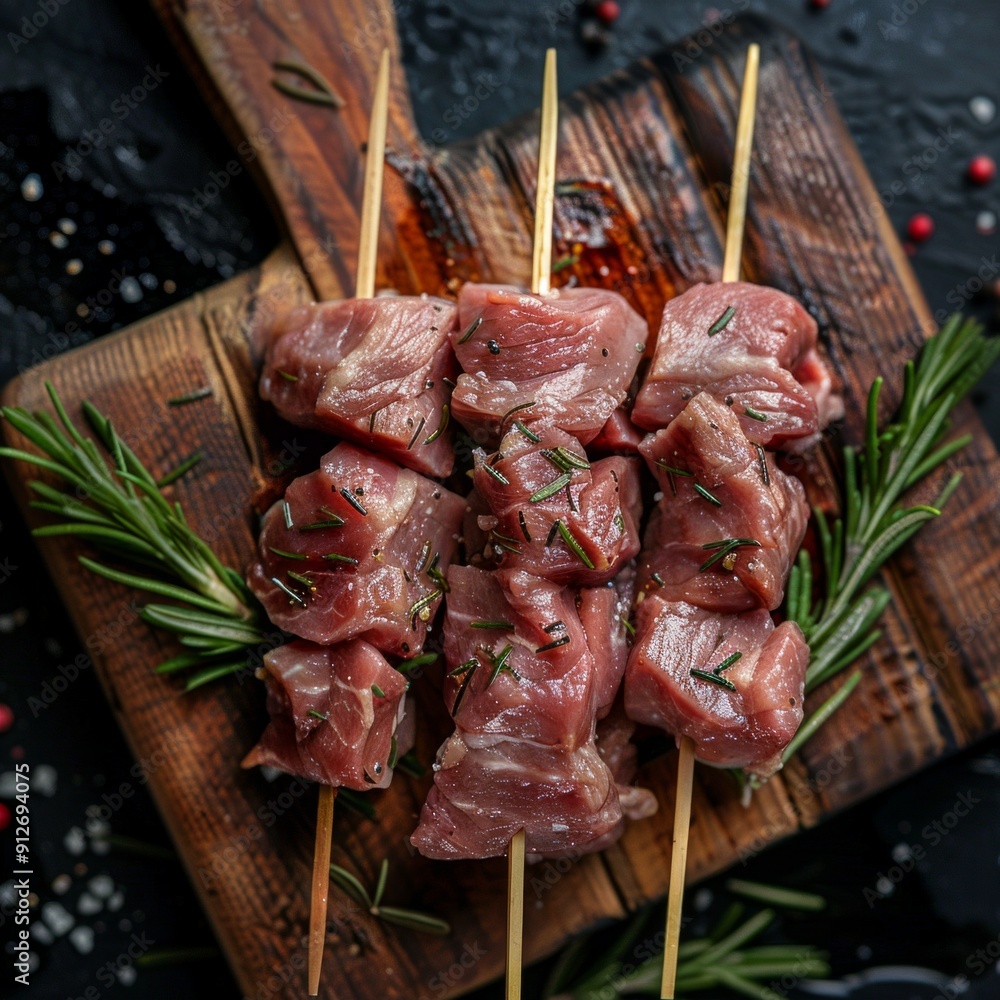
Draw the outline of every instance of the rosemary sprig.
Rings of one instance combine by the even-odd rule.
[[[775,921],[775,910],[763,909],[744,919],[746,910],[734,902],[707,936],[680,944],[676,986],[676,996],[711,990],[710,996],[718,996],[721,989],[729,989],[748,997],[766,1000],[776,996],[769,983],[791,974],[796,981],[830,975],[826,954],[814,947],[795,945],[761,945],[752,943]],[[660,996],[662,965],[662,953],[649,954],[648,940],[640,940],[649,930],[655,909],[649,908],[639,913],[607,947],[595,948],[593,939],[583,937],[568,948],[557,963],[543,993],[550,1000],[591,1000],[596,996],[612,998],[640,995]],[[778,890],[777,904],[796,906],[800,894]],[[588,966],[589,957],[599,955],[597,962]]]
[[[387,923],[430,934],[449,935],[452,927],[444,919],[418,911],[382,905],[388,877],[388,860],[384,859],[381,864],[375,886],[370,893],[355,875],[336,865],[330,864],[330,875],[333,882],[353,899],[361,905],[373,916]]]
[[[70,489],[62,490],[36,480],[29,484],[36,496],[30,506],[56,516],[60,521],[34,530],[35,537],[70,535],[86,540],[111,557],[142,567],[153,575],[140,575],[81,556],[80,563],[91,571],[112,581],[175,601],[171,604],[146,604],[139,613],[147,623],[173,632],[190,652],[160,665],[163,672],[197,669],[188,679],[189,689],[246,667],[245,652],[267,642],[258,607],[239,573],[222,565],[209,546],[188,526],[180,504],[168,502],[155,478],[115,431],[109,419],[86,401],[81,405],[86,419],[107,453],[106,458],[92,438],[85,437],[69,417],[53,385],[45,384],[55,415],[7,407],[2,410],[3,418],[38,449],[41,455],[12,447],[0,447],[0,457],[27,462],[62,479]]]
[[[787,592],[787,617],[799,624],[809,644],[811,657],[806,676],[807,693],[844,670],[880,638],[881,632],[873,627],[890,599],[888,591],[880,587],[867,588],[867,584],[896,551],[928,521],[937,517],[962,478],[960,472],[950,477],[933,505],[903,503],[904,494],[972,440],[968,435],[943,443],[951,412],[1000,355],[1000,339],[985,337],[981,324],[955,315],[925,344],[917,360],[906,362],[902,401],[894,420],[880,433],[878,429],[878,405],[883,379],[877,377],[869,392],[864,449],[844,448],[844,491],[841,516],[831,520],[818,507],[814,512],[819,544],[819,568],[815,574],[809,554],[803,549],[792,571]],[[860,680],[857,674],[807,720],[785,754],[786,761],[844,701]],[[814,580],[822,581],[818,598],[813,596]]]

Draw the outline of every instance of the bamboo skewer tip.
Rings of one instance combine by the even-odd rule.
[[[524,883],[525,851],[525,831],[521,828],[511,839],[508,850],[508,878],[507,925],[505,974],[505,1000],[521,1000],[521,978],[523,935]]]
[[[316,831],[312,876],[307,972],[308,992],[310,996],[318,995],[326,933],[326,922],[330,875],[330,863],[334,806],[337,788],[323,784],[319,790]]]
[[[381,54],[374,92],[368,134],[358,252],[358,264],[355,291],[356,298],[369,298],[374,296],[376,278],[387,125],[390,66],[389,50],[385,48]]]
[[[689,737],[683,736],[679,743],[678,769],[670,875],[666,916],[664,958],[661,982],[661,1000],[674,1000],[692,799],[695,744]],[[727,217],[725,250],[722,282],[738,281],[740,277],[758,84],[760,52],[758,44],[751,44],[748,49],[742,85],[734,151],[731,189]]]
[[[558,129],[558,98],[556,49],[547,49],[543,76],[540,129],[531,279],[531,291],[536,294],[547,294],[550,290],[553,232],[554,199]]]

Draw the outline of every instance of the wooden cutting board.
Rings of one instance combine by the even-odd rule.
[[[447,149],[430,151],[417,137],[399,64],[392,10],[387,0],[340,0],[335,4],[159,0],[160,12],[237,147],[232,165],[254,168],[287,227],[288,241],[259,268],[138,325],[33,369],[6,389],[7,404],[40,406],[44,378],[54,381],[72,410],[86,397],[111,416],[128,443],[158,473],[199,448],[206,454],[198,470],[173,488],[191,520],[231,566],[244,567],[253,556],[255,497],[273,495],[297,466],[316,460],[317,438],[277,422],[256,400],[259,337],[288,305],[352,288],[361,190],[361,150],[378,52],[388,43],[396,56],[379,286],[449,294],[468,278],[524,282],[529,267],[537,120],[533,115]],[[802,300],[816,317],[848,403],[843,438],[858,439],[866,390],[875,374],[887,375],[886,412],[898,397],[900,369],[932,327],[929,312],[860,160],[816,67],[797,41],[757,20],[739,20],[565,98],[561,108],[556,256],[574,259],[557,277],[619,288],[654,325],[664,300],[720,273],[722,226],[743,52],[754,39],[763,49],[745,265],[747,278],[782,288]],[[997,454],[969,407],[955,421],[975,442],[952,464],[966,475],[947,512],[896,559],[883,579],[894,595],[859,691],[799,758],[743,807],[728,775],[699,768],[688,873],[693,880],[719,870],[996,729],[1000,704],[1000,641],[992,622],[1000,580]],[[186,697],[151,669],[175,647],[133,619],[131,594],[80,569],[77,545],[48,538],[39,545],[87,646],[122,727],[150,774],[149,785],[247,997],[299,997],[304,993],[306,927],[315,791],[286,776],[270,784],[238,764],[264,725],[262,688],[255,682],[221,684]],[[501,973],[505,862],[433,863],[413,855],[406,843],[428,783],[399,775],[388,792],[373,795],[378,820],[338,813],[333,858],[370,882],[384,856],[393,867],[387,903],[427,908],[450,918],[455,932],[445,940],[396,931],[372,920],[334,890],[323,988],[325,997],[392,998],[455,995]],[[661,799],[660,815],[632,826],[618,846],[575,863],[543,864],[527,873],[526,958],[535,959],[603,919],[615,918],[666,891],[675,759],[672,754],[648,764],[640,777]],[[348,104],[340,111],[290,101],[269,86],[271,62],[293,56],[322,69]],[[417,755],[428,762],[448,725],[434,676],[416,683],[422,716]],[[832,502],[834,439],[807,470],[816,501]],[[213,395],[177,409],[167,399],[204,385]],[[7,469],[23,503],[30,468]]]

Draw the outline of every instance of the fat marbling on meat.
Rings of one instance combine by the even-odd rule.
[[[424,854],[436,858],[482,858],[504,853],[513,833],[524,828],[528,854],[551,856],[600,850],[621,835],[623,820],[616,780],[595,747],[595,718],[609,712],[625,663],[624,627],[619,617],[629,602],[628,584],[571,590],[522,571],[489,571],[457,566],[451,568],[445,624],[445,656],[449,671],[444,692],[458,728],[438,752],[433,783],[411,842]]]
[[[816,348],[817,324],[794,298],[774,289],[741,281],[715,284],[698,284],[665,305],[653,360],[630,416],[634,423],[650,431],[664,427],[679,414],[688,400],[702,389],[731,404],[749,440],[771,447],[812,444],[822,427],[842,414],[842,405],[833,391],[830,375]]]
[[[538,744],[576,749],[592,739],[597,695],[597,666],[571,590],[523,571],[490,571],[455,565],[448,573],[449,592],[444,623],[444,651],[449,670],[443,694],[457,725],[477,740],[522,739]]]
[[[624,823],[613,776],[600,757],[592,741],[576,749],[539,745],[523,740],[501,740],[470,746],[468,735],[461,730],[450,736],[438,753],[434,782],[410,842],[426,857],[440,859],[486,858],[506,854],[512,835],[524,828],[527,854],[552,857],[599,848],[619,837]]]
[[[553,427],[535,426],[535,431],[515,429],[504,436],[498,453],[492,455],[476,450],[474,484],[491,512],[480,519],[480,527],[489,532],[503,568],[526,570],[559,584],[594,585],[607,582],[639,551],[638,521],[641,513],[639,461],[616,455],[589,463],[581,444],[569,434]]]
[[[291,424],[322,429],[382,454],[425,474],[441,477],[451,474],[454,462],[452,433],[449,427],[449,383],[458,373],[450,342],[458,315],[454,303],[424,295],[420,296],[387,296],[316,303],[295,309],[275,331],[267,349],[261,381],[261,392]]]
[[[693,397],[667,427],[647,437],[639,448],[658,479],[663,498],[649,521],[639,566],[639,587],[644,591],[656,590],[666,600],[683,600],[713,611],[736,612],[762,607],[774,611],[783,600],[785,583],[806,531],[809,509],[801,482],[779,470],[772,457],[746,438],[735,410],[704,391]],[[737,545],[728,551],[706,548],[730,540],[758,543]]]
[[[652,593],[638,604],[635,617],[636,640],[630,654],[625,681],[625,706],[630,719],[660,728],[677,737],[688,736],[695,742],[697,760],[720,767],[741,768],[765,778],[781,767],[781,755],[802,722],[805,674],[810,652],[798,626],[790,621],[777,626],[765,609],[726,616],[683,602],[669,602]],[[691,674],[692,669],[719,680]]]
[[[387,787],[391,779],[397,728],[403,717],[407,682],[370,643],[357,639],[325,647],[297,640],[268,652],[264,658],[269,725],[243,762],[243,767],[270,766],[323,784],[360,790]]]
[[[435,482],[395,463],[343,442],[324,456],[318,470],[293,480],[283,497],[265,515],[258,545],[259,557],[248,573],[248,582],[275,625],[311,641],[329,644],[360,636],[384,652],[405,656],[419,653],[443,591],[440,583],[457,550],[465,501]]]
[[[477,443],[495,448],[512,414],[527,425],[543,419],[574,435],[585,445],[597,436],[626,397],[646,345],[649,328],[623,297],[612,291],[595,288],[562,289],[544,297],[527,293],[513,287],[467,283],[459,295],[459,322],[453,344],[462,371],[452,397],[452,414],[468,429]]]

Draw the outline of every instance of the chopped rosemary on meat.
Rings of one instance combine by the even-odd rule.
[[[735,315],[736,311],[734,307],[730,306],[723,313],[711,326],[708,331],[708,336],[712,337],[723,331]]]
[[[501,347],[499,343],[494,339],[487,340],[487,347],[489,351],[492,355],[499,355],[501,351]]]
[[[537,491],[529,497],[529,503],[537,503],[545,500],[551,497],[560,491],[570,483],[572,476],[571,472],[565,472]]]
[[[303,596],[299,593],[285,584],[277,577],[272,577],[271,581],[289,597],[290,601],[304,607],[307,603]]]
[[[383,699],[386,697],[384,691],[376,684],[371,684],[371,690],[372,694],[377,698]]]
[[[343,526],[346,522],[329,508],[325,507],[320,507],[317,512],[328,515],[326,519],[299,526],[297,530],[302,531],[312,531]]]
[[[407,446],[407,450],[411,450],[413,446],[416,442],[425,425],[425,419],[422,415]]]
[[[620,532],[624,532],[625,528],[625,520],[620,510],[613,518],[613,526]]]
[[[715,667],[713,672],[717,675],[719,675],[726,669],[732,666],[742,658],[742,652],[736,651],[725,658],[720,664]]]
[[[491,621],[473,621],[469,623],[471,628],[484,630],[491,629],[500,629],[513,631],[514,625],[508,621],[502,620],[493,620]]]
[[[561,620],[556,620],[543,628],[544,633],[550,634],[560,629],[566,629],[565,623]]]
[[[290,578],[298,582],[311,589],[314,587],[314,580],[307,575],[298,573],[290,570],[287,574]]]
[[[358,565],[359,563],[358,559],[335,552],[323,554],[321,558],[326,561],[331,561],[340,562],[351,565]]]
[[[480,467],[503,485],[509,485],[509,480],[500,472],[487,462],[482,462]]]
[[[714,554],[701,564],[699,572],[705,571],[717,563],[722,562],[731,554],[735,554],[736,550],[742,547],[760,547],[761,543],[755,539],[745,538],[730,538],[703,544],[702,549],[707,550],[715,550]]]
[[[443,403],[441,411],[441,417],[438,426],[424,441],[424,445],[429,445],[435,442],[444,432],[447,428],[450,421],[450,408],[448,403]]]
[[[535,434],[530,429],[520,421],[515,420],[514,423],[515,428],[527,438],[534,443],[538,443],[541,439]]]
[[[357,497],[354,492],[345,487],[339,490],[340,495],[363,516],[367,516],[368,512],[361,502]]]
[[[284,379],[290,382],[295,382],[299,381],[299,377],[281,369],[276,369],[278,375]]]
[[[463,679],[459,687],[450,714],[455,719],[463,701],[469,685],[479,665],[479,661],[474,659],[464,664],[459,668],[449,673],[449,676],[459,676],[459,671],[464,674]]]
[[[425,539],[416,563],[416,574],[423,573],[430,563],[432,548],[432,543],[430,539]]]
[[[765,423],[768,419],[768,416],[754,409],[748,405],[744,404],[744,414],[751,418]]]
[[[754,444],[760,465],[762,480],[765,486],[770,486],[770,477],[766,459],[766,454],[763,446],[759,444]]]
[[[512,644],[507,643],[499,655],[489,654],[492,664],[492,668],[486,686],[489,687],[493,684],[501,672],[505,671],[509,673],[516,681],[520,681],[520,676],[508,663],[509,658],[514,648]]]
[[[559,638],[541,646],[536,648],[535,652],[536,654],[552,650],[570,643],[571,639],[570,635],[564,635]]]
[[[499,431],[502,436],[503,429],[507,421],[513,414],[529,408],[535,405],[536,401],[532,400],[527,402],[515,405],[508,410],[501,418],[499,425]]]
[[[553,449],[542,449],[539,453],[564,473],[574,469],[586,470],[590,468],[590,463],[563,446],[558,446]]]
[[[619,621],[630,637],[635,637],[635,626],[624,616],[620,616]]]
[[[523,511],[519,510],[518,515],[519,523],[521,530],[526,542],[531,543],[531,538]]]
[[[269,551],[278,556],[287,559],[303,561],[310,557],[304,553],[293,552],[272,546],[268,546]]]
[[[560,518],[556,523],[557,530],[565,543],[587,568],[593,570],[595,566],[569,528]]]
[[[334,864],[330,865],[330,876],[332,881],[372,915],[386,923],[425,933],[447,935],[451,933],[451,926],[440,918],[418,911],[382,905],[382,900],[386,889],[388,877],[388,860],[382,860],[375,886],[371,893],[365,888],[358,878],[346,870]]]
[[[411,627],[415,629],[417,617],[424,622],[429,621],[431,614],[430,607],[434,601],[443,596],[443,590],[436,589],[417,600],[411,607],[408,613],[408,617],[411,622]]]
[[[735,685],[728,679],[718,674],[698,669],[690,669],[690,675],[694,678],[712,683],[725,688],[733,692],[737,691]]]
[[[479,315],[471,324],[457,343],[462,344],[466,343],[476,332],[482,323],[483,321],[483,317]]]
[[[309,709],[307,713],[308,715],[325,722],[329,722],[329,717],[315,709]]]
[[[723,506],[722,501],[718,500],[710,491],[699,483],[695,482],[693,485],[693,489],[702,497],[714,505],[719,507]]]
[[[287,501],[283,500],[282,503],[282,511],[286,529],[291,530],[294,526],[291,509]]]
[[[668,481],[673,495],[677,497],[677,491],[674,476],[689,477],[693,477],[693,473],[668,464],[660,459],[654,461],[654,464],[668,473]]]
[[[466,661],[455,668],[448,672],[447,676],[452,677],[460,676],[475,668],[478,664],[478,660],[474,658]]]

